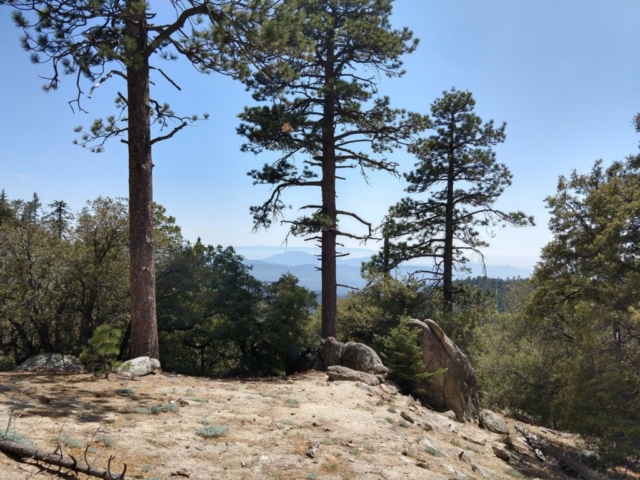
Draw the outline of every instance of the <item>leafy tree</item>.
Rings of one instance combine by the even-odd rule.
[[[512,175],[506,165],[498,163],[492,147],[505,141],[505,124],[496,128],[492,120],[484,123],[474,112],[475,100],[470,92],[453,89],[431,104],[431,121],[434,134],[413,144],[409,150],[419,158],[415,170],[405,175],[408,182],[407,193],[429,195],[426,199],[407,197],[392,207],[383,228],[383,236],[392,240],[381,254],[374,256],[373,262],[379,270],[388,271],[403,262],[415,258],[427,258],[433,260],[433,268],[426,272],[443,288],[443,311],[452,315],[457,290],[453,280],[453,270],[465,264],[470,253],[482,256],[481,249],[489,244],[480,237],[479,227],[484,229],[506,225],[520,226],[533,225],[533,219],[522,212],[505,212],[495,208],[494,203],[511,182]]]
[[[562,342],[563,349],[567,352],[562,374],[563,385],[555,398],[554,414],[563,425],[586,435],[611,459],[638,455],[640,431],[637,427],[640,416],[640,381],[636,373],[640,370],[640,320],[637,293],[640,288],[640,223],[637,218],[640,207],[640,156],[631,156],[622,162],[615,162],[606,169],[597,161],[589,174],[572,173],[569,178],[560,177],[557,193],[546,200],[551,213],[550,228],[555,237],[542,251],[541,261],[535,270],[534,281],[537,288],[529,309],[531,320]],[[589,418],[572,412],[583,412],[590,411]]]
[[[337,336],[336,317],[337,287],[336,273],[337,237],[363,239],[371,236],[371,224],[354,212],[339,209],[336,200],[338,173],[339,169],[380,170],[395,173],[397,164],[384,156],[394,148],[407,141],[422,127],[424,120],[419,116],[392,109],[388,97],[377,97],[377,72],[393,78],[403,75],[401,56],[414,50],[417,44],[408,29],[396,30],[391,27],[389,19],[393,0],[299,0],[299,11],[306,20],[301,32],[311,44],[311,52],[301,48],[297,53],[278,58],[246,81],[256,101],[270,104],[245,109],[240,115],[243,122],[237,131],[249,140],[242,149],[256,154],[266,151],[282,152],[282,156],[274,162],[249,173],[255,183],[273,186],[272,193],[264,203],[251,208],[256,228],[269,227],[274,219],[282,218],[287,207],[283,200],[284,191],[294,187],[311,187],[318,190],[320,200],[301,206],[306,213],[290,221],[292,234],[309,237],[320,242],[322,279],[322,337]],[[339,218],[345,218],[363,225],[364,232],[348,232],[339,225]],[[302,162],[295,162],[298,155],[302,156]]]
[[[276,41],[287,29],[272,28],[263,21],[273,5],[270,0],[171,0],[163,11],[152,12],[149,4],[143,0],[98,0],[89,2],[61,0],[0,0],[0,5],[12,6],[14,22],[23,30],[22,45],[31,55],[33,63],[51,63],[52,74],[45,85],[45,90],[57,89],[62,74],[74,75],[79,93],[71,104],[82,111],[83,80],[91,85],[88,95],[110,78],[123,78],[126,83],[126,94],[119,94],[115,101],[120,114],[95,121],[88,132],[83,133],[80,143],[96,152],[102,151],[106,140],[123,135],[128,146],[129,162],[130,268],[132,333],[130,357],[143,355],[159,357],[156,315],[152,180],[152,146],[173,136],[192,122],[198,120],[198,116],[179,116],[168,105],[150,95],[151,75],[180,87],[152,61],[185,58],[200,71],[239,74],[246,70],[247,52],[254,52],[253,46],[260,44],[258,30],[266,31],[268,39]],[[164,132],[152,130],[152,124],[160,130],[170,129]]]
[[[390,330],[398,326],[402,318],[419,316],[422,310],[425,299],[420,290],[418,283],[410,279],[403,280],[378,275],[374,275],[366,288],[359,291],[352,291],[344,298],[338,300],[337,318],[341,327],[339,337],[340,341],[354,341],[366,344],[378,351],[382,351]]]

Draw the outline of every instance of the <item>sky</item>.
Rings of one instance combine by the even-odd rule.
[[[484,250],[487,264],[531,268],[538,260],[541,248],[551,240],[544,198],[555,193],[558,177],[572,171],[587,172],[598,158],[608,163],[637,152],[639,137],[631,124],[633,116],[640,111],[639,1],[629,0],[395,0],[392,22],[395,28],[408,27],[420,41],[418,49],[403,59],[407,73],[401,78],[379,77],[379,94],[390,96],[392,106],[427,114],[431,103],[452,87],[473,92],[478,116],[507,124],[507,141],[496,148],[498,161],[509,166],[514,180],[495,206],[507,211],[520,210],[536,217],[536,227],[506,228],[483,235],[492,245]],[[253,232],[249,206],[260,204],[270,192],[267,186],[253,186],[247,173],[270,159],[239,151],[243,139],[236,134],[237,114],[254,103],[242,85],[222,75],[203,75],[182,61],[162,65],[183,90],[179,91],[157,77],[151,94],[183,115],[209,113],[210,119],[154,146],[154,199],[176,218],[186,239],[217,245],[249,246],[256,245],[282,246],[288,227],[276,225],[268,231]],[[120,79],[111,79],[95,90],[91,99],[82,99],[88,114],[72,110],[68,102],[76,97],[74,78],[65,76],[59,90],[46,93],[40,88],[50,71],[49,65],[32,65],[19,43],[20,31],[11,23],[9,7],[1,7],[0,16],[0,185],[11,199],[30,199],[36,191],[44,204],[63,199],[76,211],[98,196],[126,197],[128,193],[126,148],[117,140],[112,140],[100,155],[73,145],[74,127],[114,113],[113,98],[125,88]],[[351,210],[377,225],[391,206],[404,196],[405,181],[383,173],[374,173],[368,183],[355,176],[338,185],[338,208]],[[295,216],[299,206],[317,199],[311,189],[285,197]],[[404,151],[395,151],[391,157],[405,173],[413,168],[416,159]],[[376,244],[347,241],[345,246],[376,250]],[[303,239],[289,238],[289,247],[310,246]]]

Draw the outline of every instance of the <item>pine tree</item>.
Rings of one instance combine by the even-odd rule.
[[[0,5],[12,6],[14,21],[23,31],[22,43],[34,63],[51,63],[53,73],[44,86],[45,90],[55,90],[64,74],[74,75],[79,95],[70,104],[83,112],[83,80],[92,85],[87,96],[91,96],[100,85],[113,78],[123,78],[126,83],[126,94],[120,94],[116,100],[120,114],[95,121],[88,132],[84,132],[78,143],[97,152],[103,151],[106,140],[115,137],[125,137],[129,156],[129,182],[131,309],[131,356],[159,356],[156,311],[153,225],[152,164],[152,146],[158,142],[168,139],[199,118],[195,116],[181,116],[174,113],[167,104],[152,97],[150,90],[152,72],[158,81],[166,81],[179,89],[178,85],[152,61],[185,58],[201,71],[240,75],[247,72],[247,56],[251,56],[255,46],[264,44],[258,37],[258,30],[265,31],[267,41],[276,41],[285,29],[272,28],[265,19],[275,2],[268,0],[235,1],[231,0],[170,0],[163,11],[152,12],[149,3],[143,0],[0,0]],[[154,132],[152,126],[168,130]]]
[[[62,200],[57,200],[48,205],[52,210],[43,217],[44,223],[48,223],[56,234],[59,240],[62,240],[65,232],[68,229],[69,223],[74,217],[69,208],[68,204]]]
[[[407,197],[392,207],[383,229],[384,236],[393,239],[387,250],[373,259],[374,265],[389,270],[404,261],[416,258],[428,258],[433,260],[434,269],[428,271],[443,288],[444,313],[452,314],[455,292],[453,273],[454,269],[465,264],[470,253],[482,256],[481,248],[489,245],[480,236],[479,228],[485,229],[506,225],[520,226],[533,225],[533,219],[522,212],[503,212],[492,205],[511,183],[512,176],[506,165],[498,163],[492,147],[505,141],[506,123],[496,129],[492,120],[485,123],[474,113],[475,101],[470,92],[452,89],[431,105],[431,123],[436,133],[411,145],[410,150],[419,159],[415,170],[405,175],[408,182],[407,192],[417,194],[428,193],[427,199]]]
[[[339,169],[380,170],[395,173],[397,164],[385,157],[392,149],[409,140],[422,126],[422,117],[390,108],[388,97],[377,97],[377,74],[381,73],[391,78],[403,75],[401,56],[414,50],[417,44],[409,29],[393,30],[389,21],[393,0],[299,0],[299,10],[306,20],[301,32],[312,45],[311,51],[303,50],[297,54],[277,59],[248,80],[247,85],[254,93],[254,99],[267,105],[248,108],[240,115],[242,122],[238,132],[249,140],[242,149],[256,154],[266,151],[279,151],[282,156],[274,162],[249,173],[255,184],[273,185],[273,192],[264,203],[251,208],[256,228],[269,227],[274,219],[282,218],[287,207],[282,199],[284,191],[292,187],[310,187],[319,190],[319,200],[300,207],[306,214],[294,220],[286,220],[291,226],[291,233],[319,241],[321,249],[322,295],[322,337],[336,336],[336,262],[338,238],[368,239],[372,233],[371,224],[356,213],[339,209],[336,200],[338,173]],[[347,217],[363,226],[362,232],[347,232],[339,226],[339,219]],[[303,159],[296,165],[298,154]]]

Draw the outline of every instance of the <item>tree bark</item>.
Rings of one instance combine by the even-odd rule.
[[[453,147],[452,145],[449,154],[449,165],[447,179],[447,191],[445,221],[445,236],[443,261],[444,265],[443,278],[444,314],[452,315],[453,310],[454,297],[453,290],[453,247],[454,225],[453,221],[454,209],[454,158]],[[451,131],[451,142],[453,142],[454,135]]]
[[[330,220],[330,226],[323,226],[321,237],[322,310],[322,338],[337,337],[337,284],[336,261],[337,218],[336,195],[336,171],[335,134],[334,130],[335,120],[334,90],[335,86],[334,59],[334,48],[333,32],[329,32],[327,40],[327,54],[325,70],[325,86],[326,92],[324,100],[322,126],[322,147],[323,151],[322,166],[322,179],[321,183],[323,215]]]
[[[125,34],[130,46],[127,50],[127,75],[129,179],[130,280],[131,288],[131,338],[130,357],[147,356],[158,359],[159,355],[156,310],[153,217],[152,159],[151,148],[149,73],[149,60],[144,52],[147,45],[147,37],[145,12],[140,10],[138,2],[131,0],[127,0],[129,13],[125,27]]]

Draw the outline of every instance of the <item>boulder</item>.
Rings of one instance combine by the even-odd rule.
[[[375,374],[385,374],[389,371],[383,364],[377,353],[370,347],[364,344],[350,341],[343,345],[342,349],[341,362],[342,366],[355,370]]]
[[[146,356],[145,356],[132,359],[125,362],[117,369],[117,373],[120,374],[127,372],[136,377],[148,375],[161,368],[159,360]]]
[[[341,364],[343,344],[333,337],[329,337],[321,340],[318,352],[325,368]]]
[[[377,376],[369,373],[357,371],[338,365],[328,366],[328,375],[331,380],[361,382],[372,386],[376,386],[382,383],[382,380]]]
[[[67,374],[86,373],[86,368],[77,357],[69,355],[54,353],[39,354],[29,358],[15,369],[17,371],[38,372],[56,374]]]
[[[434,321],[428,319],[424,321],[412,320],[408,324],[419,329],[418,338],[422,346],[422,356],[428,372],[432,372],[446,368],[446,372],[420,382],[419,387],[426,392],[424,396],[427,403],[442,411],[451,410],[455,413],[457,420],[462,422],[477,420],[479,411],[479,402],[477,380],[475,373],[467,357],[445,334]]]
[[[501,434],[509,434],[510,432],[507,425],[503,419],[499,416],[493,412],[489,410],[482,410],[479,417],[479,426],[491,432]]]

